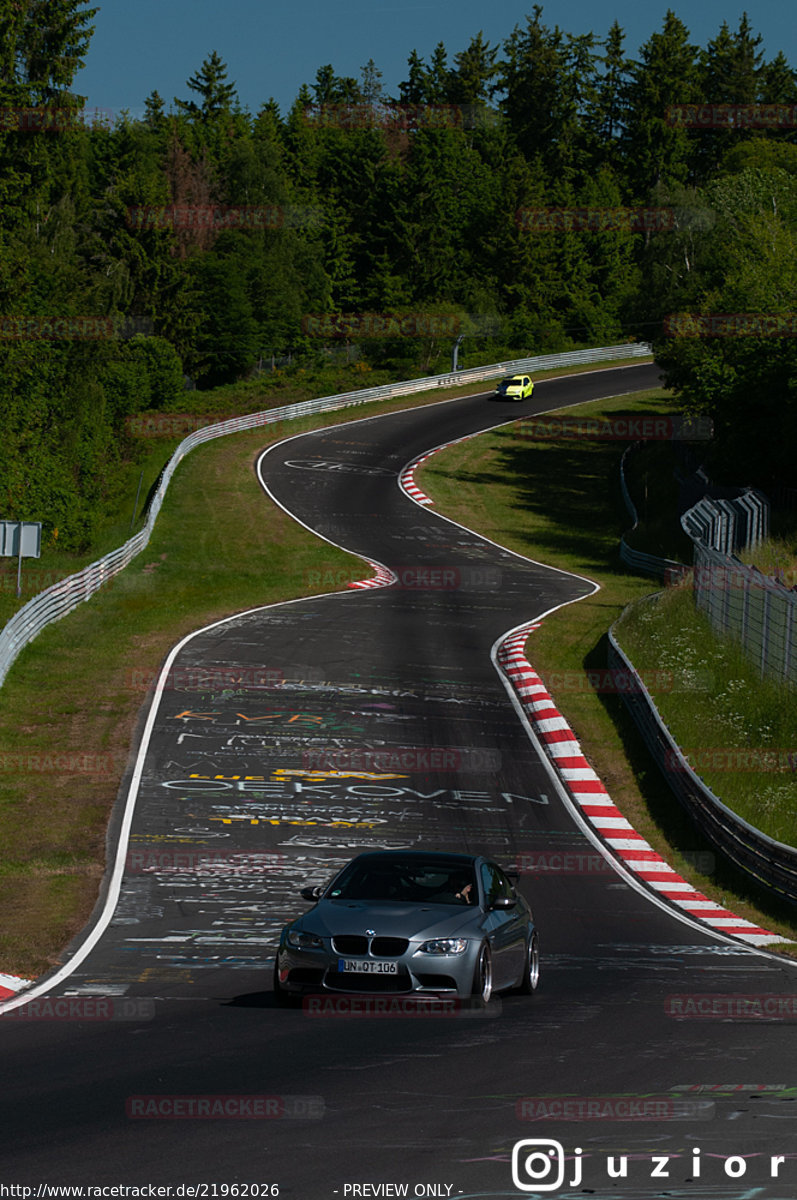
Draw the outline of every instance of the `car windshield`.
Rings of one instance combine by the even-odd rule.
[[[477,886],[473,868],[467,863],[461,865],[443,860],[398,859],[386,860],[354,860],[340,875],[327,895],[329,899],[369,900],[458,905],[477,902]]]
[[[517,377],[509,377],[502,380],[501,386],[507,387],[510,386],[516,386],[520,384],[521,380]]]

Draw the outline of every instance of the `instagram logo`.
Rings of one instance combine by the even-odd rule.
[[[551,1192],[560,1188],[564,1182],[565,1164],[564,1147],[555,1139],[524,1139],[514,1145],[512,1155],[512,1173],[514,1186],[524,1192]],[[581,1150],[575,1152],[580,1155]]]

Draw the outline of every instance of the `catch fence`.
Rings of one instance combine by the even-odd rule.
[[[707,617],[716,633],[734,638],[763,675],[797,685],[797,590],[791,581],[765,575],[755,567],[741,562],[733,552],[756,546],[767,536],[769,527],[769,506],[766,496],[747,488],[739,497],[731,500],[713,500],[705,498],[683,515],[682,524],[694,544],[693,590],[696,605]]]

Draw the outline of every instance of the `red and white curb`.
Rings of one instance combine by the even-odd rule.
[[[347,586],[352,589],[369,589],[387,586],[395,582],[396,578],[395,574],[386,567],[379,563],[368,560],[375,573],[374,576],[368,579],[354,582],[350,582]]]
[[[28,986],[31,982],[30,980],[0,973],[0,1000],[7,999],[13,996],[23,988]]]
[[[433,454],[438,451],[434,450],[415,461],[400,474],[399,481],[400,485],[407,494],[417,503],[425,506],[433,504],[433,500],[417,487],[414,481],[414,471]]]
[[[423,492],[416,484],[414,478],[414,473],[422,464],[442,450],[477,436],[477,434],[469,434],[433,448],[419,458],[413,460],[401,473],[399,477],[399,484],[409,497],[420,505],[426,506],[433,505],[434,501]]]
[[[732,936],[755,946],[763,946],[788,940],[737,916],[702,894],[675,871],[632,826],[615,806],[605,788],[585,757],[580,745],[541,679],[524,656],[524,645],[529,635],[540,624],[530,623],[511,633],[501,644],[498,651],[498,661],[514,687],[523,708],[565,787],[584,817],[621,862],[660,897],[667,900],[693,918],[704,922],[717,932]]]

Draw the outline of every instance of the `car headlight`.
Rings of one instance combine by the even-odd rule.
[[[323,939],[316,935],[299,930],[291,929],[287,935],[287,942],[290,947],[298,949],[323,949],[324,945]]]
[[[418,952],[437,955],[456,955],[464,953],[468,946],[468,939],[464,938],[442,938],[440,939],[434,939],[424,942],[419,948]]]

